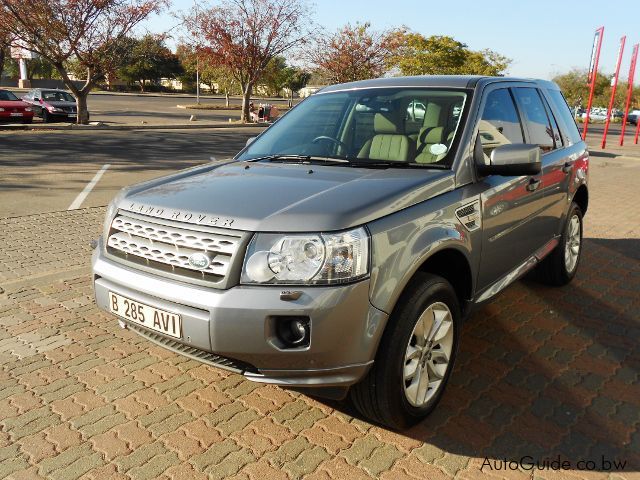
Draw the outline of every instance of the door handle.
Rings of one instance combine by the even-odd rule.
[[[528,192],[529,191],[532,192],[536,190],[537,190],[541,183],[541,181],[539,179],[531,178],[526,188]]]
[[[565,162],[562,168],[562,170],[565,174],[569,174],[572,170],[573,168],[573,164],[568,162]]]

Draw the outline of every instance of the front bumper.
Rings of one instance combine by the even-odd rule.
[[[101,309],[109,311],[108,291],[112,291],[136,301],[181,314],[183,321],[182,339],[165,336],[138,325],[126,325],[126,321],[120,319],[121,323],[156,343],[197,360],[244,374],[249,380],[295,387],[344,387],[357,382],[367,371],[373,362],[378,343],[388,315],[369,304],[369,279],[348,285],[319,287],[239,286],[226,290],[214,289],[171,280],[131,268],[105,257],[101,242],[95,250],[92,261],[96,302]],[[273,316],[308,316],[311,321],[311,341],[308,347],[297,349],[280,349],[274,339]],[[280,293],[284,289],[301,291],[302,295],[296,300],[281,300]]]

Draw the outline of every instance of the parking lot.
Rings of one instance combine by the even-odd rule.
[[[640,171],[640,146],[594,152],[590,171],[591,195],[586,221],[584,256],[575,282],[561,290],[546,287],[529,280],[520,281],[472,316],[464,327],[456,369],[441,404],[427,420],[406,432],[392,432],[361,420],[348,405],[323,401],[272,386],[255,385],[239,376],[180,357],[118,327],[117,320],[94,307],[89,266],[90,240],[99,236],[105,205],[119,187],[234,153],[259,129],[244,129],[101,132],[0,133],[0,449],[0,478],[154,478],[323,479],[358,478],[412,479],[536,478],[635,479],[640,473],[640,218],[636,208]],[[504,464],[525,457],[542,464],[559,458],[570,462],[567,471],[510,469]],[[79,206],[67,211],[104,165],[110,165]]]

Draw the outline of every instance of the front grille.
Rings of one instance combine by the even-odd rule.
[[[76,107],[70,106],[63,106],[65,107],[61,107],[64,112],[71,113],[75,113],[76,111]]]
[[[157,219],[127,212],[123,212],[114,218],[107,243],[107,252],[126,261],[162,272],[165,272],[192,279],[205,281],[209,284],[220,284],[229,276],[234,257],[242,242],[242,235],[207,227],[182,224]],[[192,266],[189,261],[189,256],[196,253],[203,253],[209,258],[210,264],[205,268],[199,269]]]
[[[131,323],[127,323],[127,327],[138,334],[155,343],[176,353],[183,355],[200,362],[237,373],[242,374],[245,372],[259,373],[255,367],[247,363],[221,356],[196,348],[181,343]]]

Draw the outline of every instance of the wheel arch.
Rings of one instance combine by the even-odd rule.
[[[589,200],[588,188],[583,183],[577,190],[573,197],[573,201],[579,206],[581,210],[583,215],[585,215],[587,211]]]
[[[448,245],[431,253],[419,262],[417,268],[413,271],[411,275],[407,275],[406,279],[399,289],[399,293],[390,312],[394,311],[401,300],[405,291],[420,274],[430,274],[437,275],[447,280],[452,286],[458,299],[463,312],[466,310],[465,305],[472,297],[474,285],[471,264],[468,257],[461,249]]]

